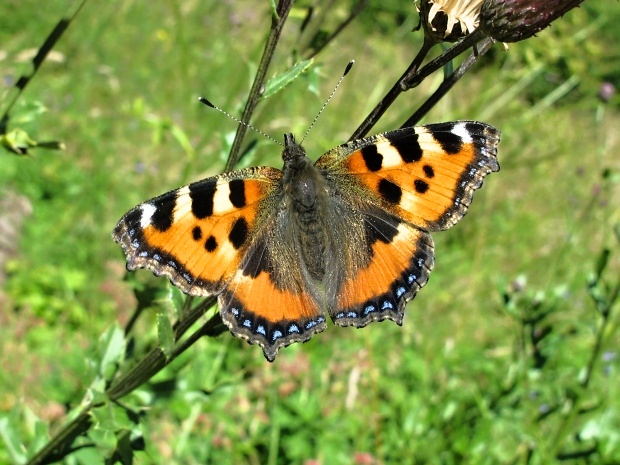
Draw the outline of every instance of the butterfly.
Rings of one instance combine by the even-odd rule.
[[[234,335],[261,346],[267,361],[274,361],[280,348],[295,342],[303,342],[325,329],[327,313],[336,325],[363,327],[374,321],[390,320],[402,325],[405,306],[427,282],[434,263],[434,244],[430,232],[451,228],[466,214],[474,192],[488,173],[500,170],[496,155],[501,132],[491,126],[477,121],[459,121],[404,128],[345,143],[326,152],[313,164],[291,134],[284,134],[283,170],[270,167],[250,167],[200,180],[137,205],[121,218],[113,232],[113,239],[121,245],[126,256],[128,269],[145,268],[165,277],[190,296],[217,296],[221,317]]]

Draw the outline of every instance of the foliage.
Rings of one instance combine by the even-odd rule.
[[[617,12],[600,0],[589,0],[533,39],[512,45],[506,53],[499,44],[432,109],[425,120],[482,119],[502,129],[501,172],[489,179],[462,224],[435,237],[438,260],[428,285],[410,306],[402,328],[383,322],[360,331],[331,327],[308,343],[285,348],[273,365],[265,362],[259,350],[227,334],[200,339],[179,356],[176,351],[177,321],[192,312],[200,316],[192,332],[214,312],[199,301],[187,301],[165,281],[139,271],[124,281],[123,257],[108,235],[121,214],[141,200],[222,170],[233,142],[234,123],[196,102],[200,94],[236,116],[241,114],[271,20],[270,2],[87,3],[54,48],[61,55],[45,61],[12,111],[9,129],[23,129],[19,146],[30,146],[26,156],[0,151],[0,196],[15,191],[31,200],[34,212],[23,227],[17,253],[2,264],[0,347],[4,369],[0,381],[0,463],[24,463],[67,423],[82,420],[88,432],[76,438],[65,463],[359,463],[619,463],[620,457],[619,332],[620,241],[618,141],[613,136],[619,123],[617,95],[606,103],[596,97],[603,82],[619,85]],[[251,123],[277,138],[285,131],[303,134],[349,59],[358,61],[305,144],[316,155],[347,139],[411,61],[422,42],[413,7],[397,2],[372,2],[332,43],[325,40],[357,2],[339,2],[316,13],[321,20],[301,31],[309,1],[294,6],[267,77],[269,95],[260,101]],[[29,58],[65,13],[66,2],[0,4],[0,55],[7,94],[18,77],[30,70]],[[419,86],[400,96],[373,132],[398,127],[436,88],[441,78],[437,72]],[[241,165],[278,164],[279,148],[251,133]],[[130,377],[150,380],[115,398],[113,387]],[[166,365],[155,373],[133,371],[145,359]],[[308,52],[324,48],[310,60]]]

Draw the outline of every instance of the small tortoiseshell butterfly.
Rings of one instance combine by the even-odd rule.
[[[336,325],[363,327],[374,321],[391,320],[402,325],[405,306],[426,283],[434,262],[434,247],[430,232],[450,228],[464,216],[474,193],[488,173],[499,170],[497,155],[500,131],[482,122],[460,121],[400,129],[343,144],[328,151],[313,164],[291,134],[284,135],[283,171],[270,167],[250,167],[198,181],[133,207],[119,222],[112,235],[127,255],[127,269],[147,268],[159,275],[164,275],[186,293],[195,296],[218,295],[221,317],[234,335],[261,346],[268,361],[273,361],[279,349],[292,343],[306,341],[326,327],[326,312]]]

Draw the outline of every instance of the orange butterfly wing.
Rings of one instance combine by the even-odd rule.
[[[298,264],[298,252],[291,246],[292,238],[278,230],[278,224],[286,224],[287,220],[282,218],[277,222],[277,205],[281,190],[282,171],[273,168],[262,167],[245,169],[202,180],[152,199],[133,208],[118,223],[112,235],[127,255],[127,269],[148,268],[156,274],[166,276],[177,286],[190,295],[201,296],[217,295],[223,320],[234,335],[261,345],[267,359],[273,361],[279,348],[294,342],[304,341],[325,328],[325,317],[317,302],[316,289],[309,289],[308,282],[299,268],[274,263],[279,259],[285,263]]]
[[[316,211],[328,236],[323,284],[329,313],[336,324],[361,326],[388,318],[401,324],[405,305],[427,281],[434,262],[433,243],[428,231],[450,228],[466,213],[474,192],[488,173],[499,169],[495,155],[500,133],[484,123],[457,122],[402,129],[345,144],[326,153],[315,164],[325,182],[326,203]],[[327,326],[320,303],[324,297],[315,280],[316,268],[308,269],[300,257],[307,257],[304,242],[297,236],[300,231],[291,226],[291,211],[283,208],[283,172],[273,168],[260,167],[241,170],[196,182],[143,203],[132,209],[120,220],[112,235],[125,251],[128,269],[147,268],[157,274],[166,276],[186,293],[198,296],[218,295],[222,318],[233,334],[261,346],[267,359],[273,361],[279,349],[293,342],[305,341]]]
[[[351,142],[335,148],[321,157],[316,164],[340,193],[338,198],[362,215],[366,232],[365,244],[344,243],[344,247],[368,248],[368,257],[348,269],[348,274],[337,290],[328,295],[329,311],[336,324],[362,327],[371,322],[390,319],[400,324],[404,313],[404,307],[426,283],[434,262],[432,239],[428,231],[448,229],[464,216],[472,200],[473,192],[480,187],[485,176],[500,169],[497,160],[498,131],[489,125],[470,121],[457,121],[402,129]]]
[[[261,211],[265,201],[275,190],[283,174],[278,169],[261,167],[245,169],[202,180],[147,201],[133,208],[120,220],[113,232],[113,237],[122,247],[127,257],[127,269],[132,270],[139,268],[148,268],[158,275],[164,275],[185,292],[195,296],[207,296],[219,293],[235,274],[257,228],[261,227]]]

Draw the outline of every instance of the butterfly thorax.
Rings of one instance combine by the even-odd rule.
[[[293,236],[299,241],[298,248],[307,270],[313,279],[322,280],[325,270],[325,255],[327,235],[326,236],[327,225],[323,224],[325,216],[323,210],[327,205],[327,191],[325,179],[314,165],[308,158],[302,146],[296,143],[292,134],[285,134],[285,148],[282,155],[284,162],[284,175],[282,184],[284,189],[284,203],[292,220]]]

